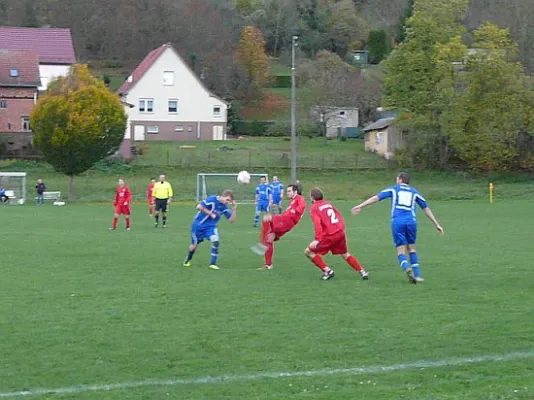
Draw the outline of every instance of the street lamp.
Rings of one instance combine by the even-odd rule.
[[[292,38],[292,53],[291,76],[291,181],[295,183],[297,179],[296,174],[297,165],[296,134],[296,99],[295,64],[295,51],[298,44],[298,36],[294,35]]]

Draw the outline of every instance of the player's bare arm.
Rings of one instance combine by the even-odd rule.
[[[444,234],[444,230],[442,226],[440,225],[438,221],[433,214],[430,208],[428,207],[426,207],[423,211],[427,217],[431,220],[435,227],[442,235]]]
[[[373,204],[379,201],[378,195],[377,197],[376,195],[371,197],[362,203],[354,207],[353,207],[351,211],[353,215],[357,215],[363,208]]]
[[[237,203],[236,205],[235,201],[232,201],[231,206],[231,215],[228,222],[233,223],[236,219]]]

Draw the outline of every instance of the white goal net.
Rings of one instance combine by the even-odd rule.
[[[237,183],[237,174],[198,173],[197,176],[197,186],[196,201],[199,202],[207,197],[211,195],[220,195],[224,189],[228,189],[233,190],[236,196],[236,202],[239,204],[245,204],[254,203],[256,186],[260,183],[260,178],[265,176],[268,184],[269,178],[268,174],[251,174],[251,181],[249,185],[241,185]]]
[[[26,189],[26,178],[27,174],[24,172],[0,172],[0,183],[5,191],[5,195],[7,198],[7,204],[25,204],[27,196]]]

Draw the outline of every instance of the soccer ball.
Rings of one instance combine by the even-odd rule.
[[[239,171],[237,178],[237,182],[242,185],[246,185],[250,183],[251,178],[249,173],[246,171],[241,171],[240,173]]]

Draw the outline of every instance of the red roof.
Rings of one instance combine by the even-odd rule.
[[[123,95],[135,85],[151,67],[166,49],[171,49],[183,63],[193,76],[211,96],[220,100],[221,102],[226,103],[224,100],[210,93],[202,81],[182,58],[174,48],[171,43],[167,43],[151,51],[142,61],[133,72],[127,80],[123,82],[123,83],[117,91],[118,95]]]
[[[36,51],[39,57],[39,62],[43,64],[74,64],[76,61],[70,28],[37,28],[15,27],[0,27],[0,49],[15,50],[32,50]]]
[[[128,79],[125,81],[123,83],[117,91],[118,94],[123,94],[136,84],[149,69],[152,65],[159,57],[170,45],[169,44],[165,44],[151,51],[136,68]]]
[[[0,48],[0,86],[9,86],[38,87],[41,85],[40,78],[38,56],[35,51],[21,51],[1,50]]]

